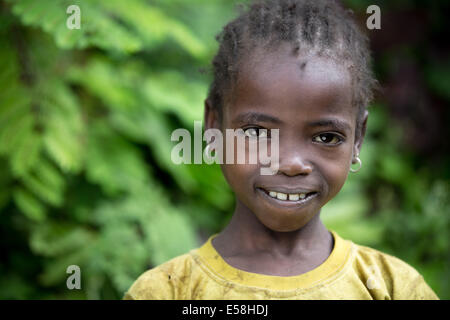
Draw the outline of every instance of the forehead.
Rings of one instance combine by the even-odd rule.
[[[289,54],[288,50],[282,48],[270,54],[255,54],[249,57],[243,62],[239,71],[239,76],[231,93],[229,103],[225,111],[230,120],[237,114],[249,109],[275,114],[287,121],[292,121],[312,116],[319,117],[325,114],[344,117],[354,117],[355,111],[352,105],[352,90],[350,72],[343,66],[338,64],[333,60],[325,57],[307,56],[300,57]]]

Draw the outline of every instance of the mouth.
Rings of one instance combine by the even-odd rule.
[[[306,203],[310,201],[314,198],[318,196],[319,193],[315,191],[308,191],[304,190],[298,191],[280,192],[283,190],[274,190],[262,188],[257,188],[258,191],[262,193],[265,197],[270,199],[278,204],[287,205],[301,205]]]

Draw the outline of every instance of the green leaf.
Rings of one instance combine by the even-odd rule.
[[[34,229],[30,241],[31,250],[36,253],[45,256],[59,256],[66,255],[71,252],[89,245],[95,240],[95,234],[92,232],[82,227],[71,225],[52,222],[38,225]]]
[[[145,81],[143,85],[143,95],[154,108],[159,111],[170,111],[179,116],[183,123],[192,128],[195,121],[203,121],[203,114],[204,102],[207,92],[206,84],[193,81],[186,78],[179,72],[172,70],[168,70],[160,73],[150,73]]]
[[[21,178],[23,185],[27,187],[27,189],[33,192],[33,194],[37,196],[44,201],[51,205],[56,206],[62,206],[64,198],[63,195],[64,189],[61,187],[55,187],[47,184],[40,179],[34,175],[29,174],[24,176]]]
[[[151,48],[160,45],[170,37],[174,40],[184,49],[192,55],[196,57],[201,57],[205,55],[207,49],[204,45],[188,28],[178,21],[165,14],[161,9],[151,5],[147,2],[138,0],[129,0],[125,2],[116,0],[105,1],[101,4],[116,15],[121,17],[126,23],[133,27],[146,42],[146,46]]]
[[[142,43],[138,36],[128,31],[124,26],[119,23],[115,17],[101,7],[98,1],[81,0],[65,1],[43,0],[38,1],[30,0],[9,0],[12,4],[14,13],[19,16],[25,25],[42,28],[45,31],[53,36],[57,45],[64,49],[68,49],[72,48],[83,49],[93,46],[126,54],[140,50]],[[66,22],[69,17],[65,10],[71,5],[79,5],[81,13],[81,28],[72,30],[66,27]]]
[[[34,119],[31,114],[27,113],[18,116],[14,119],[10,119],[10,122],[1,128],[0,129],[0,153],[8,154],[10,158],[11,166],[14,175],[19,176],[25,175],[36,163],[40,153],[41,147],[41,138],[34,130]]]
[[[165,210],[154,213],[152,221],[144,227],[148,237],[152,249],[151,256],[153,264],[156,265],[160,264],[176,256],[186,253],[198,245],[193,229],[187,217],[178,212]]]
[[[76,173],[81,169],[83,158],[83,141],[85,130],[78,105],[70,91],[59,82],[49,82],[45,98],[41,101],[42,106],[45,110],[46,120],[46,130],[44,136],[44,142],[47,152],[64,171]]]
[[[13,197],[16,204],[25,216],[34,221],[43,221],[46,217],[46,209],[44,205],[39,201],[28,191],[23,188],[19,187],[13,190]]]
[[[67,76],[70,81],[82,85],[92,94],[98,97],[104,104],[108,108],[121,110],[133,108],[138,103],[135,91],[136,86],[140,83],[134,83],[132,79],[127,79],[126,75],[127,65],[123,66],[116,66],[113,62],[101,57],[93,57],[88,65],[83,68],[75,67],[68,70]]]
[[[145,184],[148,179],[147,169],[140,151],[134,146],[111,130],[105,123],[98,122],[90,128],[90,134],[86,154],[86,175],[89,181],[98,184],[109,194],[115,194],[120,191],[127,191],[137,185]]]

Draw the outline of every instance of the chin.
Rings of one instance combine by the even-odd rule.
[[[288,223],[289,222],[283,223],[272,221],[273,222],[265,221],[264,221],[258,217],[257,217],[260,222],[267,228],[272,231],[277,232],[291,232],[296,231],[304,227],[310,220],[309,220],[305,222],[299,222],[299,221]]]
[[[292,232],[296,231],[302,228],[303,227],[297,227],[295,228],[291,227],[287,227],[273,228],[266,226],[266,227],[272,231],[277,232],[284,232],[282,233]]]

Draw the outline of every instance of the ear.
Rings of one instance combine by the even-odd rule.
[[[218,112],[212,105],[208,99],[206,99],[204,105],[205,103],[204,116],[204,127],[205,131],[209,129],[214,128],[220,129],[219,119]]]
[[[355,157],[359,155],[362,147],[363,142],[366,132],[368,116],[369,114],[367,110],[364,111],[362,126],[361,125],[359,135],[357,132],[357,137],[354,144],[353,152],[353,156],[352,163],[356,163]]]

